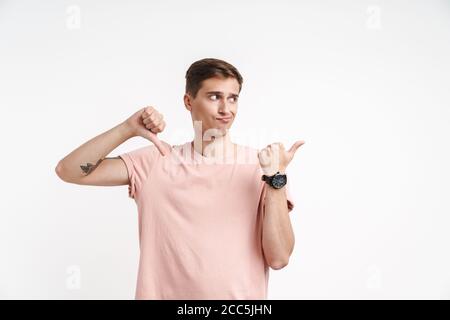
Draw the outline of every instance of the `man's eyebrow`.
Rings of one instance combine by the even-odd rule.
[[[214,94],[221,95],[224,93],[220,91],[208,91],[210,92],[206,92],[206,94]],[[239,95],[237,94],[232,93],[231,95],[230,93],[230,96],[235,97],[239,97]]]

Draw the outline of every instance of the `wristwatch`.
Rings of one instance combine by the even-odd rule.
[[[287,177],[286,174],[280,174],[280,172],[278,172],[271,176],[263,175],[262,177],[262,181],[264,181],[272,187],[276,189],[279,189],[286,185],[287,181]]]

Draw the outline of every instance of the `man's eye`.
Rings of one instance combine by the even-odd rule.
[[[220,98],[220,96],[218,95],[212,95],[209,97],[213,100],[218,100],[215,98]],[[233,102],[236,102],[238,100],[237,97],[231,97],[228,99],[233,99]]]

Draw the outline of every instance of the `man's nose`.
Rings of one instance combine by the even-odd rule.
[[[228,103],[225,101],[223,99],[219,105],[219,113],[224,114],[230,114],[230,107]]]

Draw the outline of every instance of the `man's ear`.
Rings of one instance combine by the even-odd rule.
[[[192,111],[191,98],[191,96],[187,93],[185,93],[183,98],[185,106],[188,111]]]

